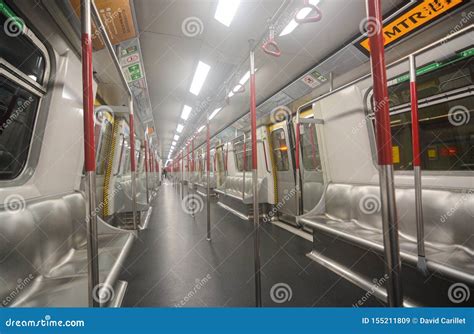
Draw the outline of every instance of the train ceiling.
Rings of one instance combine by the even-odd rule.
[[[154,118],[160,138],[162,158],[167,156],[178,124],[183,122],[185,126],[178,142],[178,149],[181,142],[193,134],[205,121],[205,112],[224,106],[223,110],[211,121],[211,135],[247,112],[249,103],[248,84],[244,93],[234,95],[227,103],[224,99],[226,86],[231,90],[248,69],[248,61],[239,66],[248,57],[249,39],[259,40],[268,29],[267,20],[272,17],[284,1],[272,0],[242,0],[229,27],[214,19],[218,1],[154,0],[135,0],[134,4]],[[291,33],[277,39],[282,51],[281,57],[277,58],[266,55],[259,49],[256,53],[257,81],[257,104],[262,103],[339,47],[349,39],[359,33],[359,26],[366,14],[364,0],[322,0],[319,5],[324,17],[320,22],[300,25]],[[200,93],[196,97],[189,90],[199,60],[210,65],[211,69]],[[276,28],[282,30],[303,0],[290,1]],[[186,123],[179,119],[185,104],[194,107]],[[383,13],[387,12],[400,5],[401,1],[383,1]],[[279,95],[278,100],[291,102],[291,96]],[[219,91],[221,95],[218,99],[214,98]],[[228,80],[235,73],[234,80]]]

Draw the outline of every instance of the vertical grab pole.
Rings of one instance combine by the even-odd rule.
[[[417,94],[416,77],[416,63],[414,55],[409,55],[410,77],[410,87],[411,109],[412,131],[412,143],[413,161],[415,188],[416,225],[417,227],[417,241],[418,259],[417,268],[422,274],[426,276],[428,272],[425,254],[424,235],[424,222],[422,202],[421,170],[421,159],[420,152],[419,131],[418,104]]]
[[[130,111],[129,117],[130,137],[130,147],[131,153],[130,151],[131,171],[131,178],[132,202],[133,220],[133,224],[134,230],[138,230],[137,215],[137,202],[136,179],[136,168],[135,145],[135,137],[134,120],[133,101],[133,97],[130,97],[129,105]]]
[[[296,121],[295,138],[296,143],[295,144],[295,160],[296,174],[295,172],[296,178],[296,194],[295,198],[296,202],[296,215],[299,216],[301,215],[300,208],[301,194],[300,190],[301,186],[300,181],[300,128],[299,113],[297,113]],[[298,224],[298,219],[297,222]]]
[[[403,306],[403,296],[401,280],[401,266],[398,233],[398,222],[395,193],[393,171],[392,140],[391,135],[387,81],[384,54],[384,44],[382,27],[381,0],[367,0],[368,20],[375,22],[376,29],[368,33],[370,40],[370,55],[372,72],[374,96],[376,131],[376,144],[378,155],[379,172],[381,199],[383,235],[386,267],[386,272],[389,277],[387,287],[388,302],[389,306],[396,307]]]
[[[207,166],[207,197],[206,201],[207,211],[207,240],[210,241],[211,239],[211,219],[210,214],[211,216],[210,207],[210,160],[211,162],[210,155],[210,125],[209,114],[207,114],[207,135],[206,133],[207,141],[207,148],[206,146],[207,152],[206,158]]]
[[[95,296],[94,291],[99,283],[98,245],[97,228],[96,201],[96,193],[95,172],[96,168],[95,161],[94,113],[93,79],[92,58],[91,21],[91,0],[81,0],[81,25],[82,57],[82,74],[83,96],[84,143],[86,183],[86,193],[88,196],[88,215],[86,219],[87,227],[87,247],[88,269],[88,302],[90,307],[99,307],[100,305],[98,296]]]
[[[260,228],[258,200],[258,193],[257,184],[258,180],[257,171],[257,132],[256,93],[255,70],[254,40],[249,40],[250,52],[250,106],[251,128],[252,154],[252,174],[253,196],[253,209],[254,231],[254,265],[255,287],[256,307],[262,307],[261,284],[260,244]]]
[[[145,131],[144,142],[145,159],[144,163],[145,167],[146,183],[146,189],[147,203],[149,203],[149,171],[148,158],[149,160],[148,154],[148,150],[147,135]]]
[[[246,151],[246,135],[244,131],[243,138],[243,143],[242,147],[243,151],[243,175],[242,194],[242,200],[246,199],[245,198],[245,190],[246,172],[246,166],[247,162]]]

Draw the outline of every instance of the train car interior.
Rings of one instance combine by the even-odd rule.
[[[0,0],[0,299],[3,307],[449,307],[473,306],[474,284],[474,2],[465,0],[65,0]]]

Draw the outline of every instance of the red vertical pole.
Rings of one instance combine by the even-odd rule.
[[[383,230],[386,271],[389,278],[387,286],[388,304],[391,306],[403,306],[403,296],[401,280],[401,265],[398,234],[398,223],[393,172],[391,129],[390,121],[388,92],[384,53],[384,43],[381,4],[380,0],[367,0],[368,15],[367,20],[371,22],[375,22],[375,29],[368,32],[370,45],[370,53],[374,95],[374,106],[376,129],[376,142],[378,157]]]
[[[93,79],[92,51],[91,30],[91,0],[81,0],[81,31],[82,53],[82,75],[83,97],[83,113],[84,141],[84,160],[86,176],[86,183],[88,198],[87,237],[88,277],[88,298],[89,306],[94,307],[99,306],[99,301],[94,292],[98,286],[99,282],[98,243],[98,238],[96,208],[96,191],[95,176],[96,168],[95,155],[94,110]]]
[[[253,197],[253,212],[254,234],[254,264],[255,286],[256,307],[262,307],[261,281],[260,247],[260,231],[259,208],[258,193],[257,184],[258,180],[257,167],[258,167],[257,160],[258,155],[257,154],[258,147],[257,146],[257,123],[256,100],[256,89],[255,66],[254,40],[249,41],[250,49],[249,59],[250,61],[250,107],[251,129],[252,155],[252,175]]]
[[[130,96],[129,108],[130,108],[129,120],[130,136],[130,150],[131,176],[132,200],[133,222],[134,229],[136,230],[138,229],[137,214],[137,205],[136,207],[137,202],[136,185],[136,167],[135,144],[135,134],[134,123],[133,102],[133,98],[134,97]]]

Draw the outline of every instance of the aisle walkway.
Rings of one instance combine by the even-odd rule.
[[[206,241],[206,223],[205,208],[194,218],[182,210],[178,188],[167,181],[161,186],[155,202],[149,228],[141,232],[122,273],[121,278],[129,283],[123,306],[164,307],[186,306],[184,307],[230,306],[250,307],[255,305],[253,266],[253,240],[252,225],[239,219],[213,203],[211,204],[212,218],[212,242]],[[267,223],[262,226],[261,243],[263,302],[264,306],[350,306],[367,293],[356,287],[319,265],[308,259],[305,255],[311,248],[311,243],[277,226]],[[271,289],[276,284],[290,293],[279,295],[287,301],[278,304],[278,295],[271,297]],[[374,298],[370,298],[363,306],[381,306]]]

